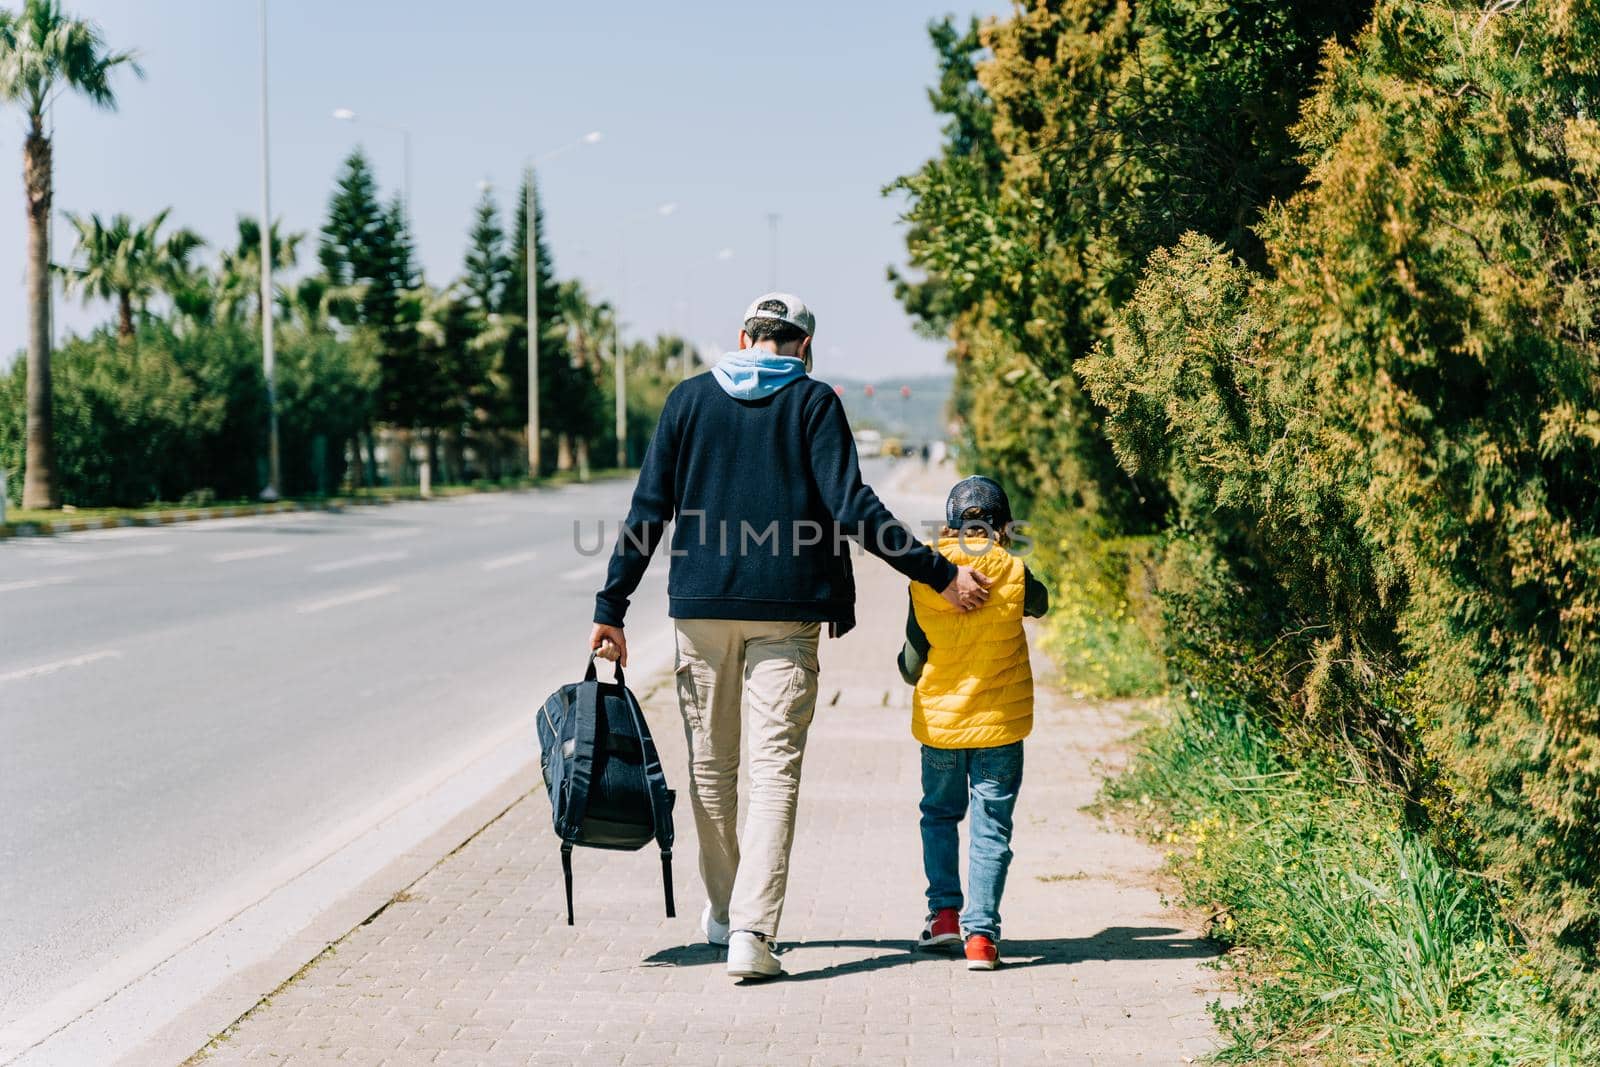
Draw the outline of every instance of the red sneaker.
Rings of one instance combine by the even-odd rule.
[[[958,911],[954,908],[943,908],[929,915],[917,944],[922,948],[941,947],[960,943],[962,939],[960,928]]]
[[[996,969],[998,962],[998,950],[996,944],[988,936],[981,934],[973,934],[965,940],[965,954],[968,970],[990,971]]]

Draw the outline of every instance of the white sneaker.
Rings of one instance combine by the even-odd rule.
[[[727,973],[732,977],[744,979],[770,978],[782,973],[781,964],[773,954],[769,943],[757,934],[745,931],[738,931],[731,934],[728,949]]]
[[[708,901],[703,910],[701,918],[701,925],[706,941],[710,944],[718,946],[728,946],[730,932],[727,924],[718,922],[712,917],[712,904]]]

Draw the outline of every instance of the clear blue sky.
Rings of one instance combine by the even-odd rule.
[[[507,215],[522,161],[600,129],[603,142],[565,154],[540,169],[549,238],[561,276],[580,276],[602,297],[618,300],[634,335],[674,329],[701,343],[731,344],[743,306],[769,282],[767,212],[780,212],[778,286],[801,294],[818,312],[818,373],[869,377],[943,370],[943,347],[915,336],[884,279],[885,264],[904,258],[898,202],[879,196],[880,187],[936,151],[939,125],[925,98],[936,71],[925,23],[950,11],[996,13],[1009,6],[1000,0],[953,8],[949,0],[781,3],[734,0],[672,4],[634,0],[609,5],[482,0],[445,4],[401,0],[270,0],[273,212],[314,241],[337,167],[354,143],[364,143],[390,192],[403,181],[400,135],[330,117],[337,106],[412,129],[416,236],[427,280],[439,285],[458,275],[479,182],[492,181]],[[148,79],[118,78],[119,112],[102,114],[69,97],[56,111],[56,207],[74,213],[127,211],[142,218],[171,205],[171,222],[196,229],[214,245],[231,239],[236,215],[259,205],[257,4],[249,0],[67,0],[68,9],[100,22],[111,46],[138,48]],[[8,363],[25,342],[21,119],[0,110],[0,364]],[[79,329],[111,312],[58,301],[58,321]],[[67,224],[57,222],[57,259],[69,252]],[[681,205],[669,218],[654,212],[664,200]]]

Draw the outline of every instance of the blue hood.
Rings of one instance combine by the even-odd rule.
[[[769,397],[795,381],[805,378],[807,374],[803,359],[793,356],[781,356],[757,349],[747,349],[725,354],[711,369],[712,375],[725,392],[736,399],[753,400]]]

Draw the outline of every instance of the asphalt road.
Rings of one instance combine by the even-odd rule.
[[[593,601],[606,561],[581,555],[573,539],[577,522],[589,547],[603,518],[608,542],[626,508],[632,482],[614,481],[531,493],[495,494],[328,514],[298,514],[0,542],[0,1022],[19,1017],[136,946],[258,880],[292,853],[532,712],[550,690],[580,673]],[[635,600],[630,637],[665,636],[665,560],[656,560]]]

